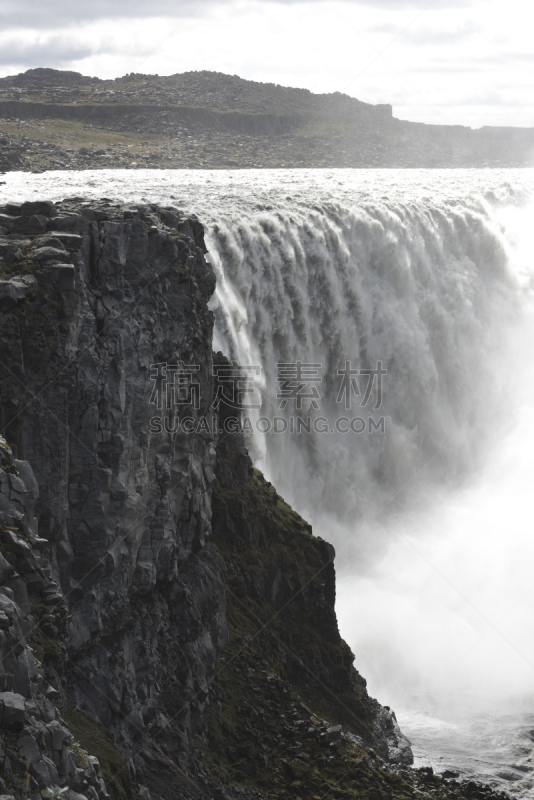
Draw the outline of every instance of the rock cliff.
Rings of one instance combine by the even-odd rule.
[[[229,364],[211,351],[213,317],[207,307],[215,279],[205,255],[202,225],[173,207],[125,206],[105,199],[96,204],[73,198],[60,203],[32,202],[0,208],[0,541],[0,756],[5,792],[25,799],[53,786],[64,787],[70,800],[143,797],[168,798],[306,797],[409,798],[422,787],[432,797],[492,797],[492,792],[435,778],[427,771],[410,771],[411,751],[391,712],[371,699],[336,626],[334,553],[253,469],[239,433],[226,423],[236,412],[223,375]]]
[[[130,74],[111,80],[101,80],[70,72],[39,68],[0,79],[0,170],[98,169],[105,168],[312,168],[409,167],[426,168],[531,166],[534,155],[534,128],[484,128],[416,123],[394,118],[391,104],[370,105],[342,93],[315,94],[307,90],[251,81],[216,72],[200,71],[167,76]]]

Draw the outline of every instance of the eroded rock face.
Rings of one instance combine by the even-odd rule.
[[[220,715],[214,707],[209,710],[210,724],[205,726],[206,756],[223,775],[244,775],[266,787],[271,794],[281,792],[289,779],[301,781],[301,797],[319,795],[325,782],[332,781],[329,790],[336,791],[343,764],[366,759],[353,788],[369,791],[377,779],[386,795],[399,779],[391,770],[413,764],[410,744],[398,727],[394,714],[368,695],[365,680],[353,666],[354,656],[339,634],[335,610],[334,547],[312,533],[311,527],[285,503],[258,470],[244,469],[245,454],[240,449],[239,437],[227,437],[218,443],[218,488],[214,499],[213,536],[228,567],[227,617],[230,636],[225,658],[234,668],[220,667],[212,690],[225,700],[226,707]],[[343,791],[349,791],[349,779],[343,779]]]
[[[43,552],[48,544],[37,536],[33,509],[39,492],[30,464],[15,459],[4,438],[0,437],[0,544],[2,551],[0,562],[0,764],[1,770],[0,789],[7,788],[17,796],[39,797],[39,791],[57,784],[94,800],[109,800],[98,760],[84,751],[76,741],[65,720],[54,662],[55,657],[65,652],[69,619],[68,605],[54,576],[52,565]]]
[[[39,790],[54,784],[67,788],[66,800],[128,800],[136,795],[135,782],[142,784],[140,797],[263,800],[268,792],[296,797],[328,792],[358,800],[376,797],[404,798],[420,793],[443,799],[472,797],[471,784],[452,787],[425,771],[406,770],[412,753],[391,712],[371,699],[336,626],[334,553],[252,468],[240,434],[218,436],[228,410],[222,402],[213,426],[212,399],[219,396],[213,375],[211,296],[215,277],[205,258],[202,225],[173,208],[127,207],[106,200],[89,204],[75,198],[57,205],[41,202],[0,207],[0,431],[0,563],[0,763],[9,793],[38,800]],[[173,382],[179,364],[185,383]],[[496,797],[475,787],[479,797]],[[212,428],[196,423],[212,419]]]
[[[1,357],[6,366],[1,392],[2,426],[18,454],[31,463],[40,489],[34,512],[43,549],[70,612],[61,681],[73,701],[111,730],[133,774],[143,774],[143,738],[151,738],[163,684],[173,685],[182,700],[174,721],[177,730],[172,755],[181,766],[187,768],[194,725],[208,701],[208,684],[226,637],[224,605],[224,563],[211,544],[211,489],[215,456],[213,436],[171,432],[176,414],[207,415],[212,398],[211,355],[212,317],[206,306],[214,287],[214,275],[204,256],[203,229],[196,220],[184,218],[177,209],[125,208],[107,203],[88,206],[74,200],[59,206],[6,207],[2,210],[25,235],[6,234],[0,304]],[[158,409],[165,365],[190,365],[197,394],[188,401]],[[165,415],[169,432],[151,433],[151,417]],[[47,589],[37,582],[32,589],[40,599]]]

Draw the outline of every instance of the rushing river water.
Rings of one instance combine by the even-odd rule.
[[[530,170],[382,170],[142,171],[6,174],[0,200],[88,196],[173,205],[198,216],[207,228],[207,244],[219,284],[212,305],[216,320],[216,347],[248,369],[247,419],[250,451],[284,497],[313,524],[315,533],[336,544],[338,587],[337,608],[341,630],[356,654],[356,666],[368,680],[370,692],[396,709],[401,726],[412,740],[417,763],[490,782],[520,796],[531,796],[534,785],[534,542],[531,499],[534,482],[534,229],[533,221],[534,173]]]

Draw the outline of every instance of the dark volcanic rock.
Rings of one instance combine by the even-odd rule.
[[[209,464],[214,466],[215,450],[209,437],[167,435],[157,438],[150,433],[152,380],[151,363],[197,364],[202,374],[202,405],[196,413],[206,413],[211,399],[211,315],[206,306],[215,282],[202,250],[202,228],[173,211],[180,230],[161,225],[156,209],[86,208],[69,206],[69,231],[61,231],[62,216],[51,221],[54,238],[72,248],[70,253],[50,246],[50,237],[35,237],[23,261],[25,275],[9,277],[0,284],[4,315],[0,317],[2,357],[11,377],[1,383],[2,423],[15,450],[31,462],[41,491],[35,507],[36,525],[62,589],[32,581],[32,590],[51,609],[61,599],[69,604],[71,618],[61,667],[62,685],[75,704],[112,730],[134,776],[145,764],[139,744],[156,724],[163,680],[183,699],[175,721],[178,728],[174,756],[184,768],[190,761],[193,727],[208,699],[207,687],[225,639],[223,561],[209,542],[211,523]],[[72,265],[47,263],[62,258]],[[53,616],[47,630],[54,633]]]
[[[0,756],[8,792],[38,800],[39,791],[54,784],[69,789],[68,800],[120,798],[140,797],[262,800],[274,796],[308,797],[333,792],[355,800],[411,797],[421,788],[435,799],[474,796],[465,789],[407,768],[411,753],[392,713],[371,699],[336,626],[334,549],[316,536],[251,465],[240,434],[219,435],[219,424],[236,412],[222,402],[216,415],[211,403],[218,394],[212,367],[225,359],[211,352],[213,317],[207,306],[216,282],[205,256],[202,224],[176,209],[72,199],[59,205],[4,206],[8,225],[28,224],[20,238],[0,237],[0,424],[7,440],[0,439]]]

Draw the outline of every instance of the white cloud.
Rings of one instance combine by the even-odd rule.
[[[369,103],[393,102],[395,116],[429,122],[473,125],[496,124],[534,125],[530,97],[532,52],[528,9],[522,0],[473,0],[437,0],[428,7],[428,0],[317,0],[277,2],[273,0],[159,0],[153,3],[96,0],[89,4],[73,4],[64,0],[53,0],[41,9],[31,0],[4,0],[0,14],[0,74],[6,75],[39,65],[70,69],[102,77],[113,77],[132,71],[166,74],[205,69],[236,74],[249,79],[308,88],[316,92],[344,91]]]
[[[40,34],[34,34],[33,36],[13,37],[2,43],[1,59],[3,63],[16,69],[21,67],[25,69],[41,66],[45,63],[49,67],[60,69],[69,67],[72,63],[93,56],[97,49],[94,45],[77,37],[68,36],[64,34],[44,36]]]
[[[208,16],[215,8],[224,9],[230,5],[226,0],[159,0],[149,3],[139,0],[94,0],[86,3],[74,3],[70,0],[50,0],[46,3],[35,3],[35,0],[3,0],[0,10],[0,23],[4,29],[17,27],[26,28],[29,19],[36,28],[53,29],[59,25],[78,25],[85,21],[112,19],[139,19],[155,17],[170,17],[177,18],[194,13],[198,16]],[[385,9],[391,11],[410,9],[416,12],[424,10],[432,11],[447,8],[462,8],[479,5],[483,0],[357,0],[339,0],[346,5],[369,6],[378,10]],[[304,4],[302,0],[261,0],[263,6],[277,6],[281,9]],[[309,6],[322,4],[325,0],[306,0],[305,4]]]

